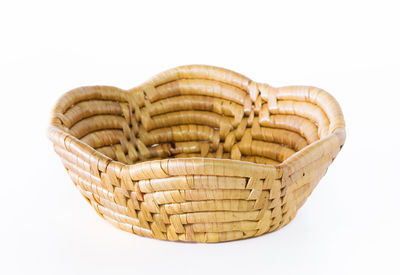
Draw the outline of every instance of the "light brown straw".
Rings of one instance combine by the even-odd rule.
[[[276,88],[252,81],[244,76],[222,68],[200,65],[192,65],[175,68],[159,74],[143,84],[128,91],[106,86],[81,87],[63,95],[54,108],[48,133],[56,151],[77,188],[100,215],[119,228],[136,234],[165,240],[199,242],[217,242],[248,238],[279,229],[291,220],[310,194],[338,153],[345,141],[345,126],[342,112],[336,100],[326,92],[316,87],[296,86]]]

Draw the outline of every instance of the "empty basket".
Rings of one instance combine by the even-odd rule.
[[[342,112],[336,100],[326,92],[316,87],[298,86],[275,88],[265,84],[255,82],[240,74],[221,68],[199,65],[177,67],[157,75],[138,87],[128,90],[105,86],[80,87],[67,93],[60,98],[53,111],[48,135],[76,187],[100,215],[118,228],[140,235],[165,240],[199,242],[217,242],[248,238],[279,229],[291,220],[310,194],[338,153],[345,140],[345,125]]]

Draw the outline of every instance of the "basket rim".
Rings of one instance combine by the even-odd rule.
[[[108,85],[103,85],[81,86],[71,90],[60,96],[54,107],[50,117],[50,124],[47,129],[47,135],[50,140],[53,141],[62,139],[64,145],[67,140],[74,145],[81,148],[90,153],[92,159],[98,163],[105,163],[106,166],[111,163],[120,167],[128,167],[133,168],[148,163],[155,162],[158,160],[148,160],[132,164],[128,164],[112,159],[65,131],[60,126],[60,120],[58,116],[58,112],[61,102],[70,95],[83,89],[94,88],[106,88],[125,93],[130,94],[138,90],[151,83],[156,79],[169,71],[189,68],[206,70],[211,69],[226,72],[248,81],[249,83],[254,82],[245,76],[228,69],[214,66],[204,65],[185,65],[166,70],[157,74],[142,84],[128,90]],[[213,162],[239,163],[243,163],[257,167],[269,169],[273,168],[279,171],[280,177],[284,173],[290,174],[294,172],[294,167],[299,167],[302,158],[316,150],[320,149],[322,144],[330,142],[334,140],[339,143],[341,149],[346,138],[346,135],[344,119],[339,118],[339,123],[344,126],[333,129],[332,133],[309,144],[289,157],[279,164],[263,164],[242,160],[222,159],[199,157],[178,158],[181,160],[201,159]],[[333,98],[332,107],[336,113],[343,115],[341,108],[337,101],[326,91],[319,88],[320,92]],[[298,86],[296,87],[317,88],[313,86]],[[168,160],[176,158],[164,158],[161,160]]]

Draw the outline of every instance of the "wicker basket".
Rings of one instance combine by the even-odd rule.
[[[103,86],[83,87],[68,92],[60,99],[54,109],[48,133],[56,151],[77,188],[100,215],[118,228],[140,235],[165,240],[199,242],[217,242],[248,238],[279,229],[291,220],[327,170],[345,141],[345,125],[341,110],[335,99],[325,91],[313,87],[297,86],[274,88],[268,85],[254,82],[242,75],[222,68],[199,65],[177,67],[159,74],[143,84],[128,91],[112,87]]]

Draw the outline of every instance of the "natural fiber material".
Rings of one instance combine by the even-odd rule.
[[[121,229],[140,235],[166,240],[198,242],[217,242],[247,238],[276,230],[289,222],[323,176],[343,145],[345,138],[345,126],[341,109],[333,97],[319,88],[300,86],[275,88],[268,85],[254,82],[244,76],[228,70],[209,66],[193,65],[180,67],[163,72],[141,85],[128,91],[106,86],[83,87],[68,92],[59,100],[54,109],[49,130],[49,137],[75,185],[102,217]]]

